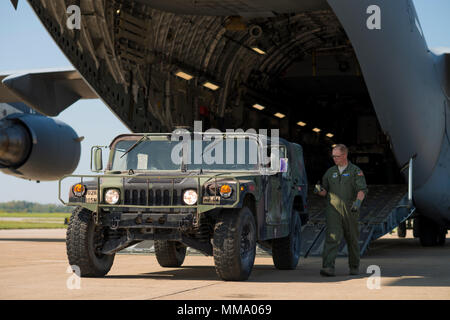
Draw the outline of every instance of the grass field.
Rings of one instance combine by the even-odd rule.
[[[0,221],[0,230],[11,229],[64,229],[68,227],[62,223],[55,223],[33,222],[26,222],[6,221]]]
[[[68,227],[64,223],[65,218],[70,218],[70,213],[0,213],[0,230],[3,229],[63,229]]]
[[[64,218],[68,217],[69,218],[71,214],[69,213],[22,213],[24,212],[18,213],[8,213],[0,212],[0,218]]]

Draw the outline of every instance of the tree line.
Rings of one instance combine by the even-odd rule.
[[[24,201],[9,201],[11,202],[0,203],[0,212],[5,212],[10,213],[15,212],[38,213],[66,213],[72,212],[73,208],[61,205],[49,204],[43,204]]]

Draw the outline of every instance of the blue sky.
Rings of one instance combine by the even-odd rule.
[[[0,71],[65,67],[71,67],[70,63],[60,51],[32,11],[26,1],[19,1],[19,9],[15,12],[9,0],[1,0],[0,5],[0,41],[1,45],[0,54]],[[90,146],[95,145],[107,145],[112,138],[119,134],[128,132],[127,128],[118,120],[100,100],[89,100],[78,102],[62,113],[58,118],[72,126],[80,136],[87,137],[82,143],[82,153],[80,163],[76,173],[83,174],[89,174],[89,162]],[[414,0],[421,24],[429,47],[450,47],[450,0]],[[0,173],[0,202],[15,200],[24,200],[45,203],[59,203],[57,198],[58,182],[44,182],[39,184],[14,178]]]

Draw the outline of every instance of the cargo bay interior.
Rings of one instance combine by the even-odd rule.
[[[249,93],[246,97],[246,112],[243,112],[242,121],[237,128],[267,128],[280,129],[280,135],[290,141],[297,142],[303,146],[309,183],[314,183],[320,179],[327,168],[334,164],[330,156],[332,146],[337,143],[344,143],[350,148],[349,159],[364,170],[368,184],[396,184],[404,182],[389,145],[389,140],[380,127],[356,59],[353,52],[325,52],[321,54],[314,54],[294,62],[280,77],[271,79],[270,84],[270,91],[249,88]]]
[[[309,184],[315,184],[332,164],[330,153],[332,144],[344,142],[350,149],[350,160],[364,170],[368,184],[384,187],[368,191],[372,196],[365,203],[362,225],[362,253],[370,241],[391,230],[412,213],[406,203],[406,186],[390,148],[389,139],[381,130],[353,48],[339,20],[325,1],[308,2],[307,8],[300,8],[293,14],[270,12],[251,14],[245,2],[238,1],[221,6],[214,1],[194,3],[196,10],[205,5],[207,11],[214,8],[215,16],[182,14],[185,3],[177,3],[171,12],[152,8],[147,1],[128,1],[124,0],[85,2],[83,7],[84,21],[82,32],[65,28],[67,18],[58,14],[65,7],[50,0],[29,0],[32,6],[56,42],[86,81],[117,117],[133,132],[171,132],[178,126],[192,126],[195,120],[203,120],[203,129],[280,129],[280,137],[303,145]],[[323,239],[324,219],[310,210],[317,223],[306,226],[314,245],[302,251],[306,254],[319,252]]]
[[[232,12],[249,12],[249,8],[242,3],[214,7],[216,16],[180,14],[174,7],[171,12],[154,9],[144,1],[134,2],[119,0],[105,2],[85,3],[82,10],[85,16],[83,32],[66,29],[66,17],[55,14],[60,8],[50,0],[30,2],[57,43],[77,69],[113,112],[134,132],[170,132],[177,126],[191,126],[195,120],[202,120],[204,130],[210,127],[220,129],[246,128],[260,129],[280,128],[281,137],[298,142],[304,147],[310,184],[315,183],[332,163],[329,154],[333,143],[346,143],[350,148],[351,160],[364,170],[369,184],[403,183],[389,146],[389,141],[380,128],[351,43],[337,17],[325,1],[318,1],[293,14],[270,12],[259,14],[233,15]]]

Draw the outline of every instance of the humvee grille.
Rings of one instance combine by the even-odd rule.
[[[181,202],[181,195],[178,195],[177,189],[173,191],[173,202],[172,202],[170,190],[164,190],[158,189],[154,190],[152,189],[148,190],[148,192],[144,189],[125,189],[124,204],[127,205],[137,205],[160,206],[179,205],[183,205]]]

